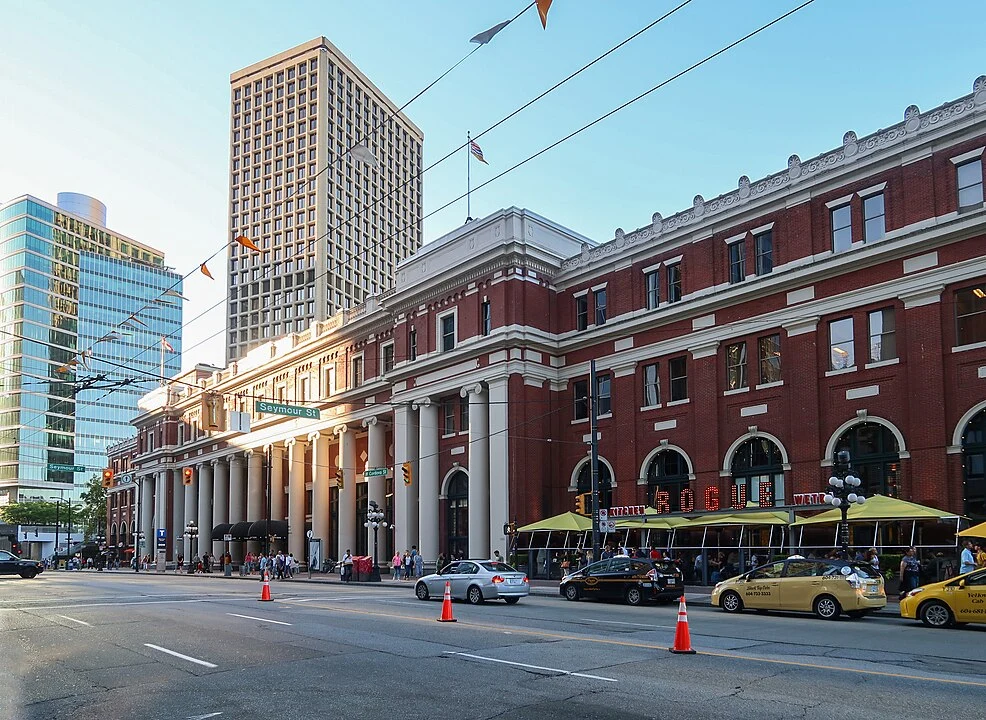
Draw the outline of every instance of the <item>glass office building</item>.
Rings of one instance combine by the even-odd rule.
[[[36,498],[78,495],[83,485],[106,465],[106,447],[132,435],[131,419],[138,413],[137,399],[180,370],[181,300],[165,291],[181,292],[181,276],[165,266],[163,253],[106,229],[103,204],[85,196],[63,193],[56,207],[28,195],[0,205],[0,504]],[[162,337],[167,338],[174,351],[163,351]]]

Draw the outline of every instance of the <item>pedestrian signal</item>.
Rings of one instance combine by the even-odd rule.
[[[194,469],[191,467],[184,467],[182,471],[183,484],[186,486],[192,485],[194,477]]]
[[[337,487],[340,491],[344,489],[344,474],[342,469],[338,469],[335,474],[336,481]]]
[[[412,462],[406,461],[402,465],[403,482],[406,486],[410,486],[413,481]]]
[[[114,470],[111,468],[107,468],[102,471],[102,479],[101,486],[106,489],[114,487]]]

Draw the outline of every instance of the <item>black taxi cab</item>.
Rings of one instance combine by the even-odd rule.
[[[948,580],[923,586],[910,591],[900,603],[900,616],[909,619],[920,619],[926,626],[940,628],[967,623],[986,623],[986,569],[980,569]]]
[[[624,600],[627,604],[636,606],[648,600],[658,602],[668,603],[678,599],[684,591],[683,577],[680,570],[672,563],[655,560],[618,556],[593,563],[563,577],[559,587],[560,594],[567,599],[574,601],[583,598],[594,598],[606,600]]]

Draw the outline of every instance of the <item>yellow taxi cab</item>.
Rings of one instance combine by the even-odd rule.
[[[968,622],[986,623],[986,569],[980,569],[942,582],[926,585],[910,591],[900,603],[900,616],[909,619],[920,619],[926,626],[940,628]]]
[[[852,618],[858,618],[887,605],[882,575],[866,564],[830,559],[807,559],[797,555],[787,559],[767,564],[742,575],[718,583],[713,590],[711,598],[712,605],[721,607],[724,611],[734,613],[747,608],[763,611],[773,610],[813,612],[822,619],[837,619],[843,612]]]

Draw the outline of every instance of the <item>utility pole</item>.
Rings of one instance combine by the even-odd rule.
[[[598,401],[595,359],[590,361],[590,440],[591,484],[592,506],[591,513],[592,525],[593,562],[600,561],[599,500],[599,467],[598,444],[597,407]]]
[[[266,446],[265,463],[266,499],[266,522],[265,533],[266,537],[265,542],[265,555],[270,556],[271,530],[271,481],[272,445]]]

